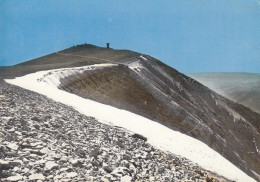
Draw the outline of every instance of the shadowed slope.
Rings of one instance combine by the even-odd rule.
[[[252,175],[252,173],[249,169],[259,172],[260,163],[256,146],[259,145],[259,124],[260,116],[256,113],[245,107],[237,104],[222,97],[190,78],[184,75],[153,58],[148,56],[133,57],[128,64],[96,70],[87,71],[82,74],[75,75],[61,80],[62,84],[60,88],[83,97],[114,106],[123,109],[128,110],[159,122],[173,129],[180,131],[196,138],[206,143],[223,155],[235,164]]]

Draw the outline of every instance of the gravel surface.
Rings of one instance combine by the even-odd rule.
[[[127,182],[134,181],[227,181],[227,180],[199,167],[199,166],[188,160],[179,156],[163,152],[146,143],[146,138],[117,127],[99,123],[95,118],[84,116],[70,107],[53,101],[41,95],[8,84],[0,80],[0,177],[0,181],[104,181],[102,182],[117,181]]]

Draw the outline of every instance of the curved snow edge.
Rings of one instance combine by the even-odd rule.
[[[245,181],[250,182],[255,180],[246,174],[218,153],[202,142],[196,139],[176,131],[174,131],[156,122],[130,112],[125,110],[121,110],[117,108],[90,100],[82,98],[76,95],[61,90],[57,87],[59,83],[58,79],[64,76],[75,74],[75,68],[67,68],[65,69],[59,69],[46,71],[42,71],[15,78],[16,79],[5,79],[7,83],[22,87],[22,88],[33,91],[46,96],[56,101],[73,107],[84,115],[95,117],[100,122],[111,124],[125,128],[131,131],[147,137],[149,143],[158,148],[164,151],[172,152],[173,154],[182,156],[196,163],[206,169],[232,180],[244,182]],[[84,70],[95,69],[95,65],[80,67],[80,70]],[[44,81],[39,81],[47,75],[53,75]],[[62,72],[66,74],[52,74]],[[102,65],[105,66],[116,66],[115,65],[108,65]],[[100,65],[96,67],[97,69]]]

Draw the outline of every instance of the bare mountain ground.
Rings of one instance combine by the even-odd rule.
[[[84,44],[66,49],[62,51],[51,54],[35,59],[19,64],[13,66],[3,67],[3,69],[0,69],[0,77],[2,74],[6,78],[12,78],[16,76],[20,76],[38,71],[45,70],[49,70],[53,69],[62,68],[76,67],[107,62],[103,60],[105,59],[109,62],[124,62],[133,57],[140,54],[132,51],[124,50],[118,50],[102,48],[87,44]],[[72,53],[75,56],[71,56]]]
[[[31,181],[35,180],[52,181],[118,181],[122,180],[127,181],[221,181],[228,181],[228,180],[213,173],[205,170],[188,160],[184,158],[160,151],[147,144],[145,138],[126,131],[121,128],[105,125],[100,123],[93,118],[84,116],[73,109],[69,107],[53,101],[43,96],[5,83],[6,82],[0,81],[0,121],[0,181]]]
[[[159,122],[175,130],[178,130],[196,138],[206,143],[242,169],[254,169],[254,171],[258,171],[260,163],[254,141],[259,144],[259,115],[244,107],[236,104],[220,96],[193,80],[147,56],[147,61],[141,58],[135,62],[136,58],[128,66],[122,65],[115,67],[105,68],[101,70],[86,71],[85,73],[67,77],[63,79],[60,88],[77,95],[133,112]],[[139,64],[139,67],[128,69],[134,64]],[[252,173],[250,170],[246,172]]]
[[[159,122],[175,130],[178,130],[202,141],[214,149],[248,174],[256,179],[260,169],[259,151],[257,149],[260,145],[259,128],[260,130],[260,115],[241,105],[224,98],[196,81],[180,73],[172,68],[149,56],[129,51],[120,51],[111,49],[107,49],[86,45],[75,47],[37,59],[6,69],[2,74],[6,78],[10,78],[41,70],[46,70],[58,68],[79,66],[109,62],[113,62],[119,66],[112,68],[106,68],[102,71],[92,71],[74,75],[63,79],[60,88],[83,97],[131,111]]]

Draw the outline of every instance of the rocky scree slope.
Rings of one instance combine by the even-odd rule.
[[[260,115],[241,105],[235,103],[219,95],[192,79],[180,73],[176,70],[149,56],[130,51],[108,49],[87,45],[81,45],[71,48],[8,68],[2,74],[7,78],[11,78],[33,72],[43,70],[47,70],[57,68],[81,66],[102,63],[112,63],[116,65],[112,68],[106,68],[97,70],[87,71],[83,73],[76,73],[60,80],[61,84],[59,88],[77,95],[133,112],[159,122],[175,130],[177,130],[200,140],[207,144],[248,174],[256,179],[260,173],[259,149],[260,140],[259,133],[260,123]]]
[[[160,151],[146,143],[146,138],[117,127],[99,123],[95,118],[85,116],[75,111],[74,109],[67,106],[53,101],[39,94],[10,85],[0,80],[0,155],[0,181],[101,181],[105,182],[114,181],[122,181],[126,182],[135,181],[228,181],[228,180],[202,168],[188,160],[182,157]]]
[[[115,66],[102,69],[94,70],[72,75],[61,79],[61,84],[59,88],[74,94],[106,104],[130,111],[161,123],[175,130],[177,130],[196,138],[207,144],[247,173],[256,178],[255,173],[259,174],[260,164],[258,147],[260,143],[259,131],[260,127],[260,115],[245,107],[222,97],[194,80],[165,65],[159,61],[149,56],[141,55],[134,57],[126,63]]]

